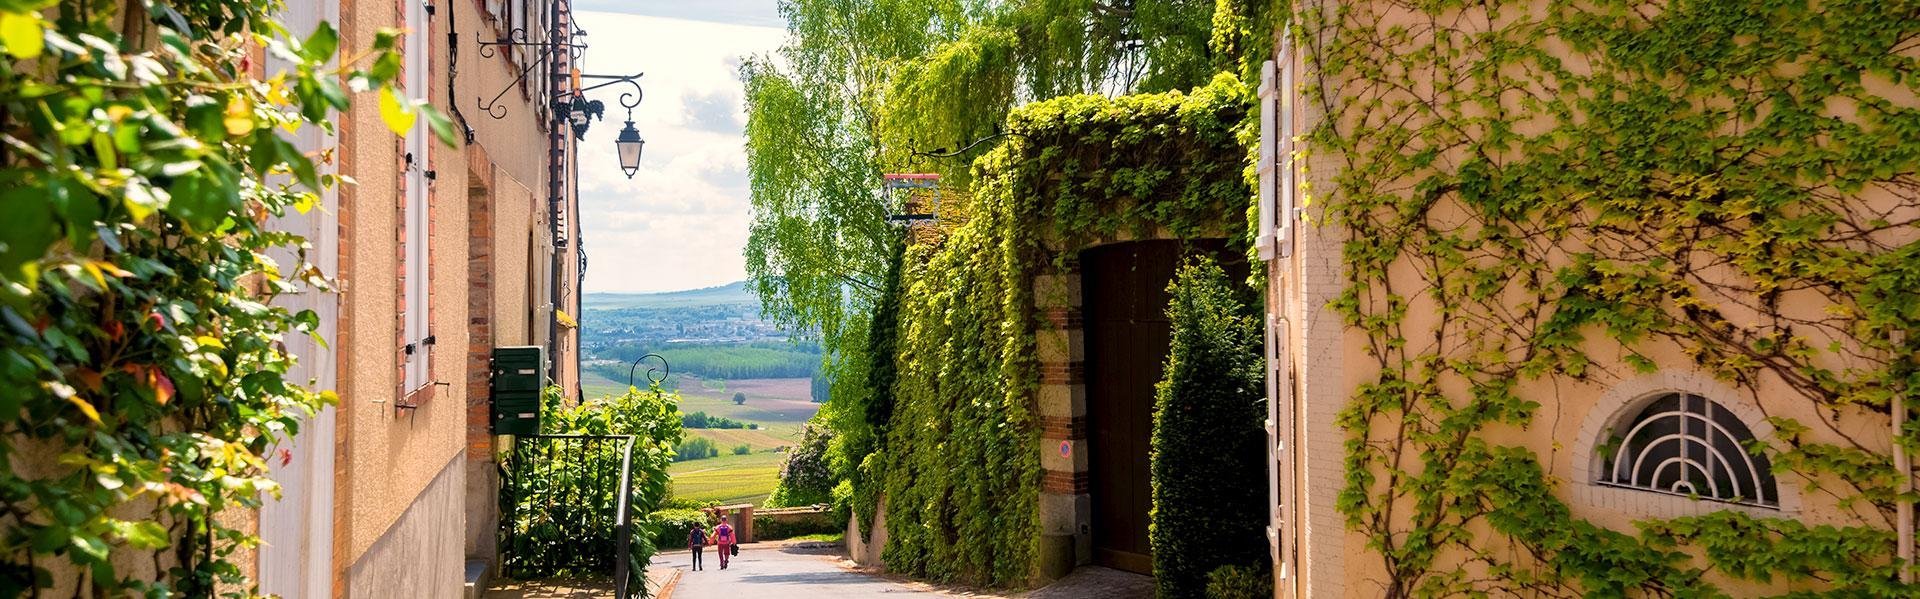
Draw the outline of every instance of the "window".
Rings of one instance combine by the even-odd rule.
[[[432,345],[430,328],[430,252],[431,220],[429,211],[430,183],[430,135],[426,118],[416,118],[413,129],[406,134],[403,157],[404,215],[402,242],[403,276],[403,318],[402,329],[404,372],[402,393],[410,393],[431,383],[430,356]],[[430,86],[430,56],[428,11],[424,0],[406,0],[406,25],[409,29],[404,41],[404,70],[402,82],[409,100],[426,101]]]
[[[1755,438],[1748,426],[1727,409],[1698,395],[1683,393],[1665,393],[1646,403],[1633,417],[1621,420],[1596,452],[1605,459],[1596,482],[1605,485],[1778,509],[1781,500],[1767,457],[1747,450]]]

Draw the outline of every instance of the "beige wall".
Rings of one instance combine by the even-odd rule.
[[[1633,534],[1635,521],[1736,509],[1765,516],[1795,518],[1812,525],[1888,527],[1886,520],[1869,510],[1844,508],[1833,494],[1807,491],[1804,479],[1776,466],[1780,509],[1752,508],[1593,485],[1598,457],[1592,450],[1616,419],[1636,407],[1633,402],[1666,391],[1697,393],[1736,413],[1761,440],[1774,440],[1765,417],[1785,417],[1812,425],[1808,441],[1845,444],[1853,440],[1882,455],[1890,451],[1887,417],[1856,411],[1828,412],[1768,372],[1748,386],[1719,380],[1690,366],[1695,362],[1678,343],[1648,342],[1634,347],[1660,366],[1657,372],[1642,375],[1623,361],[1627,350],[1596,331],[1582,349],[1595,363],[1588,377],[1552,376],[1522,382],[1517,394],[1542,404],[1527,428],[1492,426],[1478,435],[1489,443],[1531,449],[1556,484],[1554,496],[1570,505],[1575,517]],[[1380,555],[1366,548],[1368,537],[1348,529],[1333,502],[1346,481],[1344,431],[1335,417],[1360,386],[1375,381],[1379,368],[1365,333],[1344,326],[1328,305],[1348,283],[1339,252],[1349,232],[1330,223],[1322,197],[1307,207],[1307,221],[1296,223],[1295,253],[1272,263],[1269,304],[1283,326],[1280,337],[1287,346],[1295,417],[1292,426],[1296,487],[1281,492],[1293,507],[1281,533],[1284,541],[1298,543],[1291,559],[1299,597],[1378,597],[1387,578]],[[1395,289],[1411,298],[1404,329],[1422,334],[1435,329],[1440,311],[1415,268],[1404,260],[1389,275]],[[1334,178],[1345,163],[1323,148],[1310,148],[1308,176],[1300,190],[1324,193],[1335,189]],[[1818,583],[1777,581],[1770,584],[1731,581],[1715,572],[1708,579],[1738,597],[1823,588]],[[1856,197],[1859,206],[1901,214],[1915,212],[1910,200],[1871,190]],[[1823,297],[1804,292],[1787,294],[1779,303],[1795,313],[1818,315],[1828,304]],[[1415,24],[1413,16],[1380,3],[1348,2],[1378,8],[1378,25]],[[1521,548],[1503,546],[1500,537],[1478,524],[1475,549],[1500,553]],[[1460,207],[1443,204],[1433,212],[1434,222],[1471,222]],[[1915,241],[1914,227],[1883,235],[1881,241],[1896,245]],[[1297,117],[1304,132],[1326,115],[1311,108]],[[1440,570],[1470,562],[1467,555],[1442,555]],[[1338,115],[1344,126],[1355,127],[1372,115]],[[1330,94],[1357,87],[1332,81],[1317,89]],[[1727,314],[1734,323],[1748,323],[1759,319],[1735,310]],[[1455,380],[1443,385],[1459,396],[1465,386]],[[1543,123],[1522,123],[1522,132],[1541,130]],[[1374,429],[1391,428],[1391,422],[1376,419]],[[1469,576],[1480,573],[1474,566],[1460,566]],[[1390,99],[1405,92],[1386,91]]]
[[[359,94],[354,109],[341,116],[347,131],[342,137],[343,170],[358,181],[342,192],[342,339],[337,345],[341,366],[339,414],[346,458],[338,462],[345,479],[336,487],[345,539],[335,547],[340,567],[356,565],[460,452],[464,419],[465,389],[458,385],[428,386],[432,397],[413,410],[399,409],[401,349],[397,344],[402,200],[402,143],[379,119],[372,94]],[[430,152],[432,169],[441,175],[431,188],[431,333],[437,340],[430,353],[432,381],[462,381],[467,287],[464,279],[467,209],[462,179],[444,174],[461,172],[464,162],[458,150],[436,145]],[[401,22],[398,3],[353,1],[342,6],[347,48],[368,47],[376,30]],[[445,43],[433,43],[436,67],[446,65]]]
[[[414,410],[399,410],[398,286],[401,201],[401,142],[380,122],[371,93],[356,98],[356,109],[343,116],[343,170],[359,182],[342,194],[343,259],[341,367],[341,469],[336,483],[340,517],[335,568],[345,576],[335,586],[353,596],[384,596],[404,582],[432,596],[459,591],[461,561],[494,528],[490,511],[474,512],[472,505],[490,506],[491,481],[466,481],[472,470],[463,460],[473,399],[484,412],[484,397],[468,398],[470,294],[490,294],[494,344],[528,344],[527,332],[545,326],[528,306],[529,264],[544,260],[546,151],[533,88],[512,85],[520,70],[503,53],[483,58],[477,42],[501,37],[477,0],[442,2],[428,33],[433,52],[432,103],[455,119],[456,138],[464,125],[472,128],[474,145],[434,146],[431,163],[436,176],[432,189],[432,376],[431,397]],[[398,3],[350,0],[342,11],[348,47],[367,47],[378,29],[399,22]],[[472,235],[491,238],[492,281],[478,281],[468,273]],[[470,192],[488,195],[478,199],[491,214],[488,230],[469,230]],[[494,119],[475,102],[512,87],[500,100],[504,118]],[[457,56],[449,52],[448,29],[458,34]]]

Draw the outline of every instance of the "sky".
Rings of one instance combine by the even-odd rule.
[[[643,71],[644,100],[634,109],[632,120],[646,142],[639,172],[630,181],[619,168],[614,140],[627,117],[618,102],[620,85],[600,89],[588,96],[606,103],[605,121],[595,121],[581,145],[580,195],[588,266],[586,292],[652,292],[710,287],[745,279],[743,254],[750,218],[742,129],[745,121],[742,87],[736,73],[743,57],[772,52],[786,36],[773,0],[576,0],[577,24],[588,33],[583,72],[593,74],[630,74]]]

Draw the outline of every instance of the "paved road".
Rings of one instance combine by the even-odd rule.
[[[690,564],[689,554],[683,551],[655,556],[652,568],[672,567],[683,571],[671,599],[804,599],[811,598],[854,599],[873,597],[899,598],[922,597],[951,597],[944,593],[918,588],[847,570],[838,565],[838,552],[834,550],[746,545],[726,570],[720,569],[715,551],[710,548],[705,552],[702,571],[687,571]]]

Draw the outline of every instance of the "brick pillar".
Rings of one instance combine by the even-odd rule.
[[[493,316],[494,308],[494,292],[492,285],[494,270],[494,233],[491,185],[492,166],[479,146],[470,146],[470,161],[481,164],[469,164],[468,199],[469,230],[467,276],[469,283],[467,314],[469,341],[466,353],[465,384],[467,388],[467,451],[469,460],[492,460],[493,437],[490,431],[490,355],[495,343]]]
[[[466,325],[469,333],[464,359],[464,382],[467,392],[465,505],[468,519],[465,539],[467,557],[492,562],[497,555],[496,537],[498,484],[491,424],[490,393],[491,351],[496,342],[494,311],[495,234],[492,193],[494,168],[481,145],[471,145],[467,147],[468,164],[467,191],[469,227],[467,276],[469,287]]]
[[[1090,477],[1086,452],[1087,443],[1084,329],[1082,314],[1081,280],[1077,262],[1069,261],[1065,266],[1036,275],[1033,284],[1037,326],[1035,337],[1040,376],[1036,402],[1042,474],[1039,505],[1042,540],[1038,574],[1043,581],[1056,577],[1073,567],[1091,562]]]

